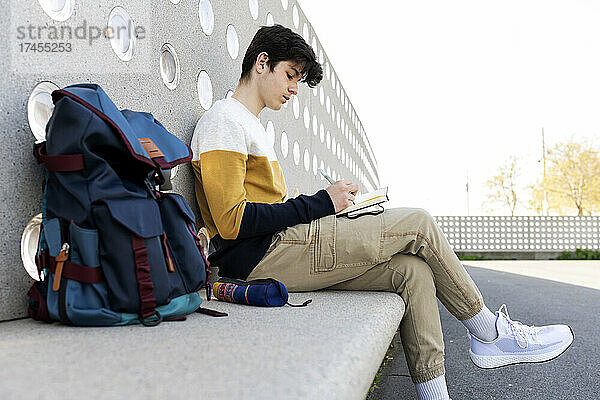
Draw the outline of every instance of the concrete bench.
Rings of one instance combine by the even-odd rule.
[[[0,399],[35,398],[220,399],[364,399],[404,313],[404,303],[396,293],[329,291],[290,293],[290,303],[300,303],[309,298],[313,298],[312,304],[302,308],[283,307],[263,308],[212,301],[202,303],[206,307],[226,312],[230,316],[217,318],[201,314],[191,314],[185,322],[165,322],[156,327],[131,326],[103,328],[85,328],[43,323],[28,319],[0,323]]]

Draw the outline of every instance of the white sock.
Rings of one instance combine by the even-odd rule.
[[[419,400],[448,400],[449,396],[446,385],[445,374],[425,382],[415,384]]]
[[[461,321],[471,334],[484,341],[491,341],[497,338],[498,335],[496,327],[496,315],[493,313],[484,305],[483,309],[473,317],[469,319]]]

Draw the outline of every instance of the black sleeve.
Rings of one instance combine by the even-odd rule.
[[[334,205],[327,191],[323,189],[311,196],[299,195],[298,197],[289,199],[285,202],[272,204],[264,203],[248,202],[245,207],[237,239],[246,238],[261,235],[274,233],[288,227],[303,223],[309,223],[313,220],[321,218],[335,213]]]

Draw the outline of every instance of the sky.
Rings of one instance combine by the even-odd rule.
[[[498,207],[491,213],[487,212],[485,181],[494,176],[511,155],[521,157],[522,164],[519,184],[523,199],[529,196],[524,186],[535,182],[542,175],[542,127],[547,148],[564,141],[587,139],[598,145],[600,133],[600,2],[571,0],[567,1],[462,1],[421,0],[412,1],[298,0],[364,127],[378,161],[381,184],[389,186],[390,207],[421,207],[435,215],[511,215],[507,208]],[[515,215],[532,215],[531,211],[519,205]],[[469,194],[465,191],[468,178]]]

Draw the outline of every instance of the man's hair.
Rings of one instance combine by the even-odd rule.
[[[309,87],[313,88],[322,80],[323,72],[321,65],[317,61],[316,56],[311,46],[306,43],[303,37],[284,26],[277,24],[273,26],[262,26],[257,32],[251,42],[245,54],[242,65],[242,70],[240,82],[244,82],[250,79],[252,69],[260,52],[266,52],[268,55],[267,64],[271,72],[278,63],[282,61],[287,61],[295,63],[301,67],[301,71],[299,71],[302,76],[300,80],[307,83]]]

